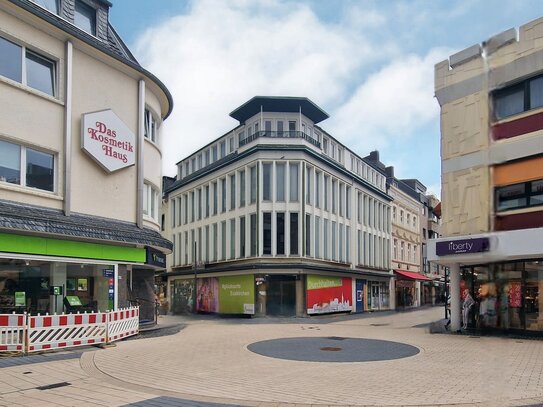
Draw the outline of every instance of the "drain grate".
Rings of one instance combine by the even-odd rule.
[[[335,347],[323,347],[319,349],[322,351],[335,352],[343,350],[341,349],[343,348]]]
[[[327,337],[327,339],[332,340],[340,341],[348,339],[344,337],[332,336],[331,337]]]
[[[391,324],[387,323],[372,323],[374,324],[370,324],[370,326],[374,326],[376,327],[383,326],[387,326]]]
[[[36,388],[36,389],[41,390],[46,390],[58,388],[62,387],[69,386],[72,384],[68,382],[59,382],[61,383],[56,383],[48,385],[37,387]]]

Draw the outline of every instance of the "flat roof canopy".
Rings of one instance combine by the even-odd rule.
[[[303,97],[260,96],[256,96],[251,99],[230,113],[230,116],[242,123],[249,118],[260,112],[262,107],[262,112],[286,112],[299,113],[301,108],[301,113],[310,119],[316,124],[328,118],[328,114],[307,98]]]

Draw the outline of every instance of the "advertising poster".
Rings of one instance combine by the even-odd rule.
[[[511,282],[510,284],[509,299],[509,303],[510,307],[516,308],[520,308],[522,305],[522,290],[521,283],[519,282]]]
[[[223,314],[254,314],[255,290],[254,275],[244,275],[242,276],[227,276],[218,278],[219,286],[219,312]]]
[[[352,311],[352,279],[348,278],[307,275],[307,314],[318,314],[347,311]]]
[[[219,312],[218,299],[219,299],[218,288],[218,278],[204,278],[197,280],[197,312],[204,312],[215,313]]]

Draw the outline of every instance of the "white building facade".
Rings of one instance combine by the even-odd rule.
[[[348,312],[390,308],[390,271],[391,217],[390,198],[386,192],[385,174],[365,161],[316,125],[329,116],[307,98],[255,97],[229,114],[241,125],[179,162],[177,176],[165,190],[166,207],[165,236],[174,243],[174,252],[168,258],[168,294],[171,312],[194,311],[259,315],[301,315],[343,311]]]

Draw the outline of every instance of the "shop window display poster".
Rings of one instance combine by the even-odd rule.
[[[352,278],[332,277],[307,275],[307,314],[319,314],[337,312],[352,311]]]

